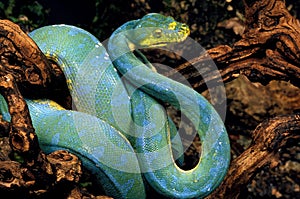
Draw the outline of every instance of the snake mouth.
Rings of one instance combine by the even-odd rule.
[[[128,40],[134,44],[134,46],[135,46],[139,48],[150,48],[163,47],[168,45],[171,44],[182,42],[186,40],[190,33],[190,31],[188,27],[186,26],[187,27],[183,27],[182,29],[178,31],[174,31],[166,30],[164,34],[161,38],[158,38],[156,35],[152,37],[144,39],[143,38],[139,40],[137,38],[139,37],[136,35],[135,39],[130,39]]]
[[[184,39],[188,36],[190,35],[190,31],[189,27],[185,24],[182,24],[179,31],[179,34],[182,34],[186,37]]]
[[[173,19],[169,17],[168,19],[168,23],[159,24],[156,20],[157,23],[145,24],[141,23],[131,30],[127,31],[125,33],[129,43],[133,43],[135,47],[142,48],[150,48],[161,47],[165,46],[169,44],[181,42],[187,39],[187,38],[190,34],[190,30],[188,26],[184,23],[180,23],[175,21],[173,21]],[[144,26],[141,25],[146,25]]]

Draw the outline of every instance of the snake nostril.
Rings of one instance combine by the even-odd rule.
[[[182,28],[181,26],[180,31],[186,34],[189,34],[190,32],[190,31],[187,25],[182,25]]]

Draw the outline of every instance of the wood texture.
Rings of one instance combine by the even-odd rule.
[[[65,151],[57,151],[48,155],[44,154],[39,145],[37,136],[34,130],[27,105],[22,94],[29,96],[35,93],[45,93],[51,85],[51,80],[60,76],[63,73],[52,67],[56,66],[48,62],[46,58],[29,36],[21,30],[19,26],[7,20],[0,20],[0,93],[6,100],[11,118],[10,124],[1,118],[1,136],[8,136],[11,150],[5,150],[6,156],[2,153],[1,157],[8,157],[0,162],[0,189],[11,193],[20,194],[15,197],[25,196],[32,192],[36,195],[41,195],[49,190],[50,185],[61,185],[62,182],[71,185],[78,180],[81,173],[81,163],[77,157]],[[20,158],[14,158],[15,155]]]
[[[207,53],[179,66],[165,75],[171,77],[178,72],[184,75],[195,89],[202,93],[206,88],[206,84],[215,85],[219,83],[230,82],[238,77],[242,74],[253,82],[259,82],[265,85],[272,80],[281,80],[289,82],[300,88],[300,52],[299,48],[300,44],[300,24],[298,20],[290,15],[283,0],[262,0],[256,1],[244,0],[245,10],[246,28],[241,39],[231,46],[223,45],[207,50]],[[284,116],[278,116],[274,118],[268,119],[260,124],[252,133],[252,143],[249,148],[231,162],[230,168],[228,173],[220,187],[207,198],[238,198],[241,192],[255,175],[264,167],[268,165],[271,166],[277,161],[279,149],[285,147],[287,140],[292,139],[299,140],[300,136],[300,125],[299,114]],[[217,66],[220,77],[216,71],[208,70],[201,74],[197,73],[197,67],[201,67],[208,59],[213,59]]]
[[[279,149],[285,146],[286,142],[290,139],[300,139],[300,114],[293,114],[295,115],[283,116],[279,116],[265,121],[256,127],[252,134],[253,140],[251,145],[239,156],[232,161],[230,165],[230,168],[224,180],[217,190],[207,197],[208,199],[221,198],[238,198],[241,191],[249,182],[259,170],[268,165],[271,167],[275,165],[271,165],[277,162]]]
[[[1,154],[0,169],[0,190],[12,191],[18,190],[25,194],[33,193],[37,195],[49,192],[49,186],[54,184],[51,190],[57,190],[61,182],[66,182],[71,194],[76,198],[83,196],[78,189],[72,189],[72,184],[77,182],[81,174],[80,162],[77,157],[64,151],[58,151],[53,154],[46,156],[39,147],[23,95],[30,95],[34,91],[40,90],[46,95],[56,89],[58,85],[63,85],[64,79],[60,70],[55,64],[47,61],[34,42],[15,24],[6,20],[0,20],[0,92],[5,98],[9,106],[9,111],[12,117],[11,123],[0,120],[0,129],[3,136],[9,134],[10,139],[5,141],[10,143],[11,149],[4,150],[7,156]],[[241,74],[247,76],[250,80],[265,84],[272,80],[282,80],[292,82],[295,86],[300,87],[300,49],[300,22],[290,15],[283,0],[244,0],[245,10],[246,28],[241,39],[231,46],[221,45],[208,50],[206,55],[197,58],[188,63],[179,66],[175,69],[187,78],[196,90],[203,91],[208,81],[220,82],[230,82]],[[268,119],[259,125],[252,133],[253,141],[249,148],[231,162],[229,171],[220,187],[207,198],[238,198],[240,192],[260,169],[267,165],[273,165],[278,155],[278,150],[284,146],[289,139],[299,139],[300,123],[300,114],[291,114],[293,115],[279,116]],[[212,58],[215,62],[221,75],[222,79],[218,79],[214,71],[207,71],[203,74],[197,74],[194,67],[200,66],[207,58]],[[7,158],[13,153],[18,153],[24,159],[23,163]],[[175,73],[171,71],[166,75],[170,77]]]
[[[266,84],[271,80],[281,80],[288,81],[299,87],[300,69],[299,67],[300,63],[300,25],[299,20],[290,15],[285,5],[285,1],[281,0],[273,0],[251,1],[251,4],[244,0],[245,10],[246,28],[241,39],[231,46],[225,45],[221,45],[207,50],[207,54],[192,60],[188,63],[179,66],[175,69],[185,76],[196,90],[203,91],[206,84],[210,81],[229,82],[236,78],[241,74],[247,76],[250,80]],[[196,72],[195,68],[201,67],[201,63],[210,58],[213,59],[217,66],[222,79],[215,75],[215,71],[208,71],[200,75]],[[166,74],[171,77],[176,72]],[[193,75],[189,74],[193,71]]]

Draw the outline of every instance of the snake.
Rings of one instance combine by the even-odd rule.
[[[99,184],[108,196],[116,198],[146,198],[149,190],[153,190],[165,198],[202,198],[208,195],[220,185],[228,170],[230,159],[230,145],[227,132],[224,123],[215,109],[203,96],[188,86],[166,77],[157,72],[140,50],[144,48],[154,48],[184,41],[191,32],[186,24],[178,22],[171,17],[156,13],[149,13],[139,19],[128,21],[115,30],[107,41],[101,42],[93,35],[87,31],[75,26],[62,24],[45,26],[32,31],[29,35],[49,59],[57,63],[61,68],[66,78],[66,82],[72,97],[73,110],[67,110],[55,102],[48,99],[26,99],[33,125],[37,134],[41,148],[48,153],[61,149],[67,150],[78,156],[86,168],[95,175]],[[163,102],[170,104],[187,116],[194,126],[201,140],[201,154],[197,165],[189,170],[183,170],[176,162],[182,152],[180,140],[176,127],[166,112]],[[10,120],[5,100],[1,98],[0,103],[1,113],[4,119]],[[180,153],[175,156],[174,151]]]

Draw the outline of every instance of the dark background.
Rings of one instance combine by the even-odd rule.
[[[244,16],[243,18],[244,8],[241,0],[187,0],[183,1],[169,0],[158,1],[152,0],[147,1],[143,0],[87,0],[83,1],[65,0],[0,0],[0,19],[8,19],[18,24],[26,31],[30,31],[41,26],[60,23],[75,25],[84,28],[96,36],[101,41],[106,40],[114,30],[125,22],[142,17],[145,13],[156,12],[172,16],[179,21],[187,23],[191,29],[191,37],[207,49],[223,44],[231,45],[242,37],[235,33],[232,28],[227,29],[222,26],[226,20],[234,18],[239,22],[234,27],[243,26]],[[287,83],[275,81],[266,86],[250,83],[246,78],[242,77],[226,85],[228,108],[226,124],[231,139],[233,158],[244,150],[250,143],[249,132],[253,130],[259,122],[274,115],[291,113],[296,109],[300,109],[299,89],[294,87]],[[248,198],[300,198],[300,151],[299,143],[291,143],[289,147],[281,151],[281,161],[277,167],[271,169],[265,168],[258,173],[245,189],[241,197]],[[300,1],[287,0],[286,4],[292,15],[300,19]]]
[[[237,17],[243,21],[243,14],[244,10],[243,1],[239,0],[165,0],[161,1],[155,0],[130,0],[126,1],[120,0],[87,0],[83,1],[61,0],[1,0],[0,5],[0,19],[9,19],[17,23],[27,25],[31,28],[35,28],[46,25],[53,24],[58,24],[62,23],[79,26],[89,31],[101,40],[106,40],[115,28],[130,20],[139,18],[145,14],[151,12],[157,12],[172,16],[179,21],[187,23],[192,28],[191,37],[196,40],[201,42],[201,45],[207,48],[213,47],[219,44],[230,44],[239,38],[234,32],[223,28],[218,28],[218,23],[230,18]],[[287,0],[286,4],[292,15],[299,17],[300,1]]]

